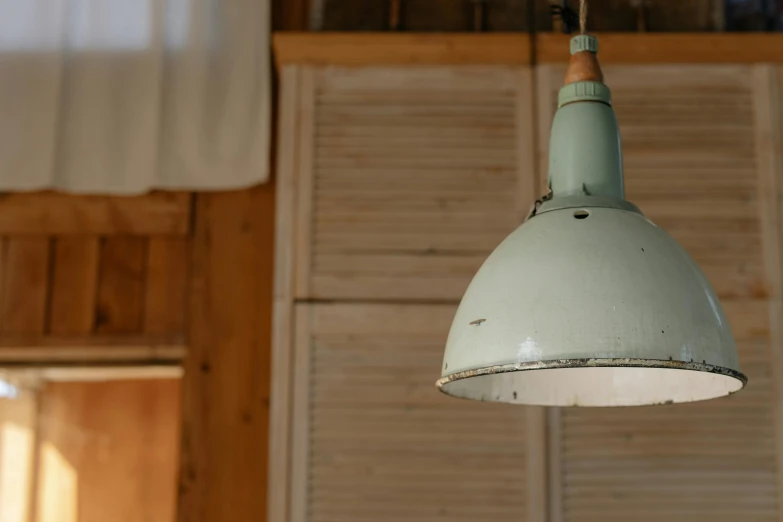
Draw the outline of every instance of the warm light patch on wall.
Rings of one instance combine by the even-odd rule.
[[[78,522],[78,479],[76,470],[51,443],[43,443],[41,448],[39,472],[39,486],[37,498],[36,522]]]
[[[30,463],[32,459],[33,443],[33,434],[31,429],[7,422],[0,429],[0,522],[26,522],[28,515],[28,498],[31,475]]]
[[[34,442],[34,433],[35,403],[34,398],[26,394],[18,394],[16,388],[2,380],[0,390],[4,398],[0,398],[0,522],[28,522],[31,495]]]

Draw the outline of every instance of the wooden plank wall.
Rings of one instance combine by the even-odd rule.
[[[125,198],[69,196],[51,193],[5,195],[0,200],[0,364],[35,364],[55,359],[96,363],[107,358],[135,362],[158,360],[179,360],[185,338],[191,208],[191,195],[184,193],[157,193],[145,196]],[[104,353],[107,346],[126,348],[124,352]]]
[[[460,404],[443,397],[435,388],[449,316],[480,261],[522,220],[534,197],[532,82],[529,67],[456,66],[398,67],[375,65],[371,67],[284,67],[279,159],[278,227],[274,377],[269,521],[430,519],[475,517],[479,505],[493,504],[480,512],[499,520],[545,521],[543,412],[537,409],[509,409]],[[473,458],[492,463],[501,453],[509,457],[499,475],[464,474]],[[459,46],[442,46],[441,57],[474,59]],[[494,425],[500,430],[482,446],[479,426]],[[452,306],[414,305],[410,302],[444,301]],[[310,307],[309,299],[344,303]],[[386,59],[404,59],[403,55],[383,52]]]

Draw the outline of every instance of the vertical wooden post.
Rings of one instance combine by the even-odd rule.
[[[274,184],[241,191],[197,195],[192,257],[189,339],[190,350],[186,360],[183,387],[182,439],[178,521],[183,522],[255,522],[266,520],[267,501],[268,420],[272,299],[274,215]]]
[[[783,474],[783,214],[781,210],[781,178],[783,171],[781,160],[783,153],[783,131],[781,127],[781,71],[779,66],[767,65],[757,65],[754,72],[754,103],[756,126],[759,215],[763,239],[762,243],[768,285],[770,289],[769,306],[770,318],[770,372],[773,383],[775,424],[777,448],[777,466],[778,520],[783,522]]]

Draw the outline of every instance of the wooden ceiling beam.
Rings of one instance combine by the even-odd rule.
[[[696,63],[783,63],[783,35],[772,33],[597,33],[599,40],[599,58],[602,64],[664,63],[669,64]],[[563,63],[569,60],[569,35],[550,33],[541,33],[536,36],[536,63]]]
[[[52,191],[0,194],[0,235],[82,235],[134,235],[138,236],[157,235],[187,235],[190,229],[191,194],[183,192],[158,192],[137,196],[108,196],[63,194]]]
[[[568,35],[549,33],[537,34],[533,46],[529,35],[521,33],[315,33],[281,32],[273,35],[273,45],[277,66],[297,64],[348,66],[411,65],[419,64],[440,65],[518,65],[567,62],[569,56]],[[602,64],[625,63],[783,63],[783,34],[764,33],[599,33],[600,59]]]
[[[386,65],[439,64],[450,65],[460,64],[505,65],[523,65],[531,62],[530,35],[521,33],[313,33],[282,32],[273,34],[273,45],[277,66],[291,63],[302,64],[351,66]]]

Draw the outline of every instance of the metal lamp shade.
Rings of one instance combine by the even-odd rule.
[[[689,402],[728,395],[741,389],[748,380],[740,373],[734,340],[727,320],[706,277],[685,251],[664,231],[643,216],[634,205],[624,200],[620,139],[609,90],[601,81],[579,81],[566,85],[559,94],[559,107],[553,122],[550,148],[549,195],[541,200],[529,218],[491,254],[472,281],[460,305],[449,334],[438,388],[446,394],[476,400],[552,406],[624,406]],[[598,46],[594,38],[582,35],[572,39],[572,54],[582,53],[576,62],[592,64]]]
[[[698,266],[668,234],[637,212],[610,208],[560,209],[537,216],[518,228],[488,258],[468,288],[450,330],[443,365],[443,377],[437,384],[446,394],[477,400],[556,406],[613,406],[687,402],[727,395],[742,388],[746,380],[740,372],[732,332],[714,292]]]

